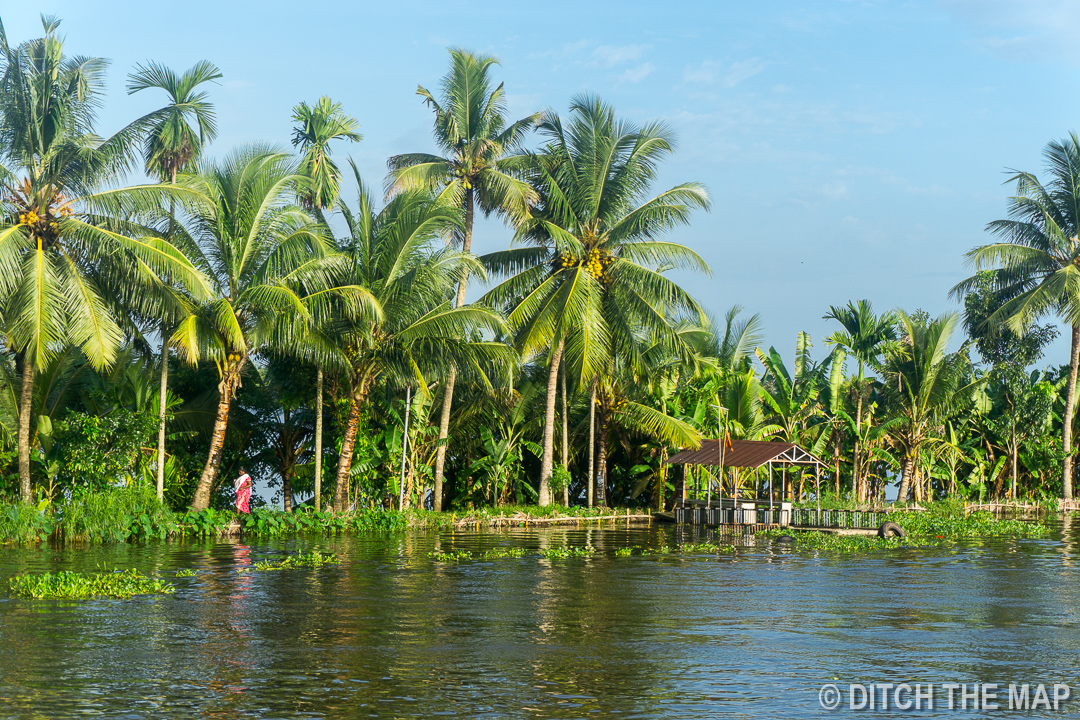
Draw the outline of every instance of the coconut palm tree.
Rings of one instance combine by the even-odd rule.
[[[231,402],[240,386],[243,372],[253,355],[279,341],[282,316],[299,323],[312,319],[335,293],[327,287],[334,272],[340,272],[343,260],[325,234],[324,226],[293,202],[299,188],[306,186],[306,179],[298,175],[295,161],[288,154],[254,146],[235,152],[219,163],[199,163],[195,174],[180,178],[179,183],[204,199],[187,207],[189,244],[200,251],[195,262],[209,276],[214,291],[211,299],[182,320],[170,341],[182,358],[190,362],[212,360],[218,369],[218,403],[208,457],[191,501],[191,509],[200,510],[208,507],[223,449]],[[346,289],[336,293],[344,298]]]
[[[129,95],[150,88],[164,90],[170,99],[165,112],[150,128],[144,143],[144,158],[146,171],[163,182],[176,183],[177,175],[199,157],[205,145],[216,137],[217,131],[215,112],[205,91],[200,91],[199,86],[223,77],[218,68],[204,59],[180,75],[165,66],[152,62],[139,66],[130,74],[127,88]],[[155,296],[163,305],[154,313],[160,321],[160,332],[162,340],[159,399],[159,423],[156,465],[157,498],[163,498],[164,488],[167,390],[169,363],[169,337],[173,328],[190,305],[182,295],[169,290]],[[175,216],[175,207],[170,205],[170,218]]]
[[[597,473],[600,492],[597,497],[601,505],[613,499],[608,497],[608,436],[610,431],[617,427],[627,434],[642,435],[669,447],[699,447],[701,439],[701,433],[687,421],[671,416],[662,400],[659,408],[654,406],[657,393],[652,381],[681,366],[680,358],[671,355],[663,343],[651,342],[646,336],[636,334],[639,362],[632,362],[628,356],[613,357],[611,366],[596,378],[595,390],[597,455]]]
[[[166,115],[163,110],[146,115],[103,141],[93,131],[107,62],[100,58],[65,56],[56,18],[43,17],[44,36],[11,47],[0,25],[0,150],[3,160],[0,223],[0,302],[7,341],[15,352],[22,377],[18,443],[21,498],[30,499],[30,427],[35,371],[50,362],[66,343],[79,347],[96,369],[111,365],[124,332],[114,312],[118,298],[150,297],[172,279],[190,289],[205,287],[205,281],[183,254],[152,230],[130,221],[134,213],[150,212],[171,193],[153,185],[109,189],[133,163],[141,137]]]
[[[416,91],[435,112],[434,139],[443,156],[418,153],[394,156],[389,160],[391,191],[421,188],[440,189],[454,199],[461,210],[464,221],[457,234],[462,252],[470,253],[475,211],[477,207],[487,216],[493,213],[512,220],[520,220],[536,197],[532,188],[518,177],[521,158],[514,155],[523,137],[537,123],[538,113],[514,122],[508,122],[505,93],[501,83],[495,88],[488,71],[499,62],[495,57],[474,54],[460,49],[450,49],[451,68],[442,81],[442,95],[440,100],[420,85]],[[445,379],[434,473],[434,509],[441,512],[446,448],[451,408],[457,374],[452,366]],[[456,287],[455,307],[464,306],[469,271],[465,267]]]
[[[523,245],[482,258],[493,272],[511,276],[484,296],[484,302],[505,309],[524,357],[546,356],[548,377],[539,498],[541,506],[550,502],[548,483],[552,469],[555,399],[559,366],[565,351],[570,355],[579,388],[585,386],[616,357],[625,357],[634,365],[641,359],[630,328],[636,328],[672,350],[683,347],[672,321],[684,313],[700,322],[702,312],[695,301],[662,271],[676,266],[709,272],[708,266],[695,252],[682,245],[657,239],[663,232],[688,222],[693,208],[709,208],[708,195],[699,183],[684,183],[652,196],[648,195],[662,159],[673,151],[673,134],[660,122],[640,127],[617,119],[613,109],[593,96],[574,98],[568,125],[554,112],[545,112],[539,130],[549,140],[539,153],[529,154],[528,175],[541,200],[518,228],[514,242]]]
[[[993,323],[1010,322],[1016,332],[1023,331],[1039,317],[1053,312],[1071,326],[1071,347],[1062,441],[1063,454],[1063,495],[1072,499],[1074,466],[1072,439],[1078,367],[1080,363],[1080,204],[1080,139],[1074,131],[1064,140],[1050,142],[1043,152],[1051,180],[1044,185],[1033,173],[1017,172],[1008,181],[1016,183],[1016,195],[1009,200],[1008,219],[990,222],[986,228],[999,241],[975,248],[966,255],[968,263],[977,273],[953,288],[951,294],[959,297],[979,287],[979,271],[992,270],[993,289],[1006,301],[990,318]]]
[[[895,420],[890,432],[901,451],[901,476],[897,502],[906,502],[910,489],[918,487],[921,459],[933,439],[932,430],[969,403],[984,381],[980,379],[972,380],[966,347],[950,354],[949,344],[960,320],[956,314],[944,315],[931,321],[897,311],[900,340],[891,344],[881,368],[885,394],[892,406]]]
[[[340,170],[330,157],[330,143],[335,140],[362,141],[362,135],[358,132],[359,122],[342,111],[340,103],[333,103],[329,97],[324,96],[312,107],[303,102],[294,107],[293,120],[299,124],[294,128],[293,145],[299,148],[302,156],[298,172],[311,181],[300,193],[301,206],[320,214],[324,208],[333,207],[338,198],[341,176]],[[315,507],[318,511],[321,506],[322,455],[323,433],[323,369],[320,363],[316,368],[315,439],[314,457]]]
[[[889,311],[875,316],[870,300],[860,300],[855,303],[849,302],[846,307],[831,306],[824,318],[838,321],[844,329],[835,331],[825,341],[843,349],[856,359],[858,370],[854,385],[856,397],[855,434],[853,454],[853,481],[857,499],[861,502],[866,499],[867,489],[863,481],[863,469],[860,442],[863,418],[863,406],[870,393],[870,388],[865,376],[866,367],[875,367],[887,349],[888,343],[895,339],[895,314]]]
[[[349,408],[338,466],[334,500],[335,511],[344,511],[357,431],[367,397],[376,382],[381,379],[399,388],[409,386],[421,393],[427,393],[428,377],[447,372],[451,366],[467,377],[486,383],[493,368],[512,361],[512,351],[501,343],[466,339],[479,330],[502,330],[502,319],[490,309],[476,306],[453,306],[447,299],[464,269],[484,275],[482,266],[471,255],[448,248],[436,248],[437,243],[461,225],[456,202],[445,193],[435,197],[425,190],[400,191],[377,213],[372,196],[353,165],[358,189],[356,209],[339,204],[350,234],[340,248],[349,260],[347,271],[337,282],[361,288],[372,300],[358,312],[341,311],[330,315],[312,331],[312,351],[349,376]]]
[[[1063,419],[1062,446],[1065,456],[1062,466],[1062,482],[1065,498],[1072,498],[1072,475],[1075,469],[1072,454],[1072,426],[1076,405],[1077,368],[1080,364],[1080,198],[1080,139],[1075,132],[1063,140],[1050,142],[1042,153],[1050,173],[1050,181],[1045,185],[1032,173],[1016,173],[1008,180],[1016,183],[1016,193],[1009,201],[1009,219],[992,221],[985,228],[1000,240],[972,249],[966,257],[976,274],[954,287],[950,295],[961,296],[978,287],[980,276],[977,271],[991,270],[994,290],[1005,300],[999,311],[990,317],[992,323],[1010,322],[1014,330],[1022,331],[1042,315],[1053,313],[1070,325],[1069,379],[1065,395],[1065,415]]]

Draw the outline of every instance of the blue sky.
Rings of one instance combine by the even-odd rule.
[[[123,80],[134,64],[151,58],[181,70],[204,58],[219,64],[226,76],[213,93],[222,129],[214,155],[254,140],[288,146],[291,106],[329,94],[362,122],[363,143],[335,150],[353,155],[371,184],[381,183],[389,154],[430,150],[430,113],[414,93],[418,83],[434,90],[446,68],[448,45],[497,55],[515,117],[547,106],[564,113],[572,94],[596,92],[632,121],[666,120],[679,136],[679,150],[663,169],[660,187],[694,179],[708,185],[714,208],[670,236],[700,251],[714,270],[712,278],[684,275],[683,282],[717,315],[736,302],[763,316],[769,343],[790,356],[797,330],[809,331],[820,359],[831,324],[821,319],[828,306],[865,296],[878,308],[924,309],[934,314],[959,308],[946,294],[967,273],[961,256],[985,239],[984,224],[1003,216],[1010,188],[1003,184],[1006,167],[1041,172],[1044,144],[1080,127],[1075,38],[1080,30],[1080,5],[1066,0],[1007,0],[676,2],[383,2],[113,2],[23,3],[0,14],[13,43],[37,35],[39,12],[61,16],[69,51],[111,58],[110,94],[100,122],[103,135],[162,102],[160,95],[125,95]],[[477,252],[505,247],[511,233],[495,220],[477,228]],[[1058,339],[1046,361],[1067,362],[1067,343]]]

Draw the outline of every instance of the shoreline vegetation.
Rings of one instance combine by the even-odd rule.
[[[332,535],[407,531],[470,531],[567,526],[615,527],[653,523],[654,517],[649,509],[517,506],[441,512],[413,509],[362,509],[338,514],[301,507],[289,513],[267,508],[256,508],[248,515],[212,509],[174,513],[157,500],[151,487],[135,486],[91,494],[56,507],[45,505],[38,507],[19,502],[0,506],[0,545],[28,545],[48,542],[68,544],[95,544],[162,540],[209,539],[240,536],[258,538],[311,534]],[[968,512],[962,502],[944,501],[921,508],[889,507],[889,519],[900,524],[911,537],[936,537],[944,539],[1009,536],[1032,537],[1045,536],[1047,529],[1037,522],[998,518],[986,511]],[[775,529],[760,533],[766,537],[792,536],[796,545],[825,547],[830,543],[864,543],[866,539],[833,541],[811,539],[828,533]],[[860,506],[833,501],[825,509],[853,509]]]
[[[133,486],[90,494],[54,507],[47,504],[36,506],[18,502],[0,505],[0,544],[11,545],[50,542],[95,544],[132,541],[200,539],[239,536],[269,537],[309,533],[342,534],[374,531],[495,529],[513,527],[537,527],[590,523],[646,523],[651,521],[650,513],[643,509],[518,506],[439,512],[415,509],[400,510],[363,508],[341,513],[319,511],[306,507],[287,512],[263,507],[255,508],[247,515],[229,510],[215,510],[173,512],[157,500],[152,489],[146,486]]]

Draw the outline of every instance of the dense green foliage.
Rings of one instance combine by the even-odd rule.
[[[188,537],[195,538],[211,538],[240,533],[256,537],[289,536],[302,534],[333,535],[353,532],[398,531],[408,526],[410,518],[407,514],[396,510],[364,509],[350,513],[336,514],[305,509],[290,514],[256,507],[250,515],[239,515],[234,511],[209,508],[203,511],[173,512],[157,500],[153,487],[146,482],[127,487],[111,488],[95,493],[85,493],[67,502],[37,507],[17,502],[0,506],[0,543],[35,544],[51,538],[66,542],[104,543]]]
[[[800,443],[823,461],[820,478],[798,469],[771,478],[776,498],[854,506],[882,503],[893,485],[903,501],[1071,498],[1076,365],[1032,369],[1059,330],[1035,322],[1056,315],[1080,342],[1080,299],[1075,289],[1080,143],[1076,136],[1047,146],[1048,177],[1018,172],[1005,219],[988,224],[995,240],[968,255],[976,274],[955,288],[965,312],[933,318],[918,310],[876,313],[867,299],[827,308],[834,330],[817,350],[806,332],[795,337],[794,352],[761,347],[761,320],[736,306],[716,320],[679,285],[671,271],[711,272],[696,250],[679,243],[678,231],[712,204],[704,186],[692,181],[657,187],[676,145],[673,129],[660,122],[632,122],[595,95],[577,95],[564,116],[550,109],[511,121],[494,58],[453,49],[441,94],[417,90],[434,112],[434,150],[389,158],[384,196],[332,158],[335,146],[362,141],[360,122],[327,96],[293,108],[295,154],[257,145],[208,156],[217,129],[210,87],[222,74],[205,60],[181,75],[150,61],[133,69],[128,91],[163,90],[168,103],[104,140],[94,132],[106,61],[67,56],[56,20],[46,20],[42,37],[11,45],[0,28],[0,497],[28,504],[3,506],[0,535],[12,542],[96,541],[220,534],[237,522],[254,535],[446,526],[467,517],[545,516],[557,505],[665,508],[684,495],[765,496],[770,479],[760,470],[671,469],[667,457],[712,435]],[[476,209],[506,221],[506,247],[476,258],[470,245]],[[229,511],[241,465],[256,479],[255,511],[239,520]],[[489,284],[476,302],[465,303],[467,281]],[[132,181],[144,169],[154,181]]]

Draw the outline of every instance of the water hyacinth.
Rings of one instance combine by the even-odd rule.
[[[583,547],[564,547],[541,549],[540,552],[541,556],[549,560],[556,559],[565,559],[587,557],[591,557],[595,552],[595,548],[591,546],[585,546]]]
[[[263,560],[256,562],[252,568],[242,568],[237,570],[238,573],[257,571],[258,572],[288,569],[309,568],[318,568],[324,565],[339,563],[334,553],[324,554],[317,550],[307,553],[300,553],[290,556],[278,561]]]
[[[125,598],[145,594],[165,594],[174,592],[175,588],[169,584],[143,575],[133,568],[124,571],[85,573],[64,571],[17,575],[9,580],[9,589],[14,596],[36,599],[87,599],[100,597]]]
[[[437,562],[456,562],[464,560],[468,560],[472,558],[472,554],[470,552],[462,550],[463,551],[441,552],[430,552],[426,555]]]

